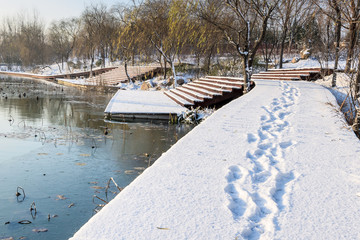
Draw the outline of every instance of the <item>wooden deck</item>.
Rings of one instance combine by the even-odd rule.
[[[310,81],[319,79],[322,75],[328,75],[332,73],[332,69],[310,68],[303,68],[299,69],[271,69],[267,71],[251,75],[253,80],[259,79],[268,80],[278,80],[293,81],[297,81],[301,80]]]

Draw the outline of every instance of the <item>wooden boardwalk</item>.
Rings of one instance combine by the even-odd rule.
[[[120,83],[124,83],[129,81],[125,72],[125,67],[121,66],[102,74],[86,80],[90,85],[94,85],[113,86],[117,85]],[[153,76],[161,71],[161,67],[158,65],[153,65],[149,66],[128,66],[127,68],[129,77],[133,80],[144,80],[150,78],[154,77]]]
[[[35,74],[23,72],[16,72],[0,71],[0,74],[18,77],[24,77],[40,79],[51,80],[55,80],[60,78],[63,79],[69,79],[84,78],[88,78],[90,75],[90,71],[86,71],[74,73],[70,73],[53,75],[45,75]],[[94,76],[98,75],[103,74],[116,68],[118,67],[106,67],[108,68],[95,69],[92,71]]]
[[[259,79],[266,80],[275,80],[296,81],[303,80],[308,81],[315,80],[319,79],[322,75],[328,75],[332,73],[332,69],[310,68],[303,68],[299,69],[271,69],[267,71],[258,73],[252,75],[252,79],[255,80]]]
[[[124,66],[118,67],[112,67],[97,69],[93,69],[93,77],[90,77],[90,71],[52,75],[45,75],[35,74],[20,72],[14,72],[0,71],[0,74],[8,75],[18,77],[24,77],[56,81],[60,80],[61,83],[74,86],[107,86],[112,87],[117,85],[128,81],[125,71]],[[151,66],[128,66],[128,73],[131,79],[138,80],[143,80],[151,77],[161,71],[160,66],[156,65]]]

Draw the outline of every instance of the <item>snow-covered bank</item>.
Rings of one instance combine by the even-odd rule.
[[[312,83],[300,82],[257,81],[255,89],[244,96],[233,101],[216,112],[182,139],[160,158],[102,210],[77,232],[72,239],[275,239],[359,239],[360,179],[360,143],[351,130],[347,127],[341,114],[336,110],[337,104],[333,95],[323,87]]]

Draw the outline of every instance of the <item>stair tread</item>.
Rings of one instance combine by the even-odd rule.
[[[177,93],[185,97],[186,98],[190,99],[191,101],[202,102],[201,100],[185,93],[180,91],[177,89],[171,89],[170,92]],[[179,97],[181,97],[180,95]]]
[[[230,92],[232,91],[230,90],[229,90],[213,87],[209,86],[205,86],[201,84],[195,83],[197,82],[191,82],[193,83],[189,83],[193,86],[197,86],[201,88],[207,88],[215,91]]]
[[[300,79],[299,77],[295,77],[289,76],[287,77],[283,76],[285,77],[273,76],[252,76],[252,78],[273,78],[286,79],[290,79],[288,78],[295,79]]]
[[[244,81],[244,80],[243,78],[233,77],[216,76],[206,76],[206,78],[221,79],[223,79],[236,80],[240,82],[240,81]]]
[[[296,73],[320,73],[320,71],[314,70],[301,70],[285,71],[281,71],[271,70],[273,71],[267,71],[266,73],[272,74],[275,73],[292,74],[291,73],[293,74]]]
[[[179,97],[175,94],[169,91],[165,91],[164,93],[166,96],[167,94],[169,98],[171,95],[171,97],[176,99],[176,100],[180,102],[184,105],[194,105],[194,104],[189,102],[184,99]]]
[[[180,90],[181,88],[181,91],[187,92],[191,94],[193,94],[201,98],[205,98],[209,99],[213,98],[207,95],[202,94],[198,92],[182,87],[177,88]]]
[[[265,76],[270,75],[274,75],[289,76],[308,76],[311,74],[298,73],[300,74],[293,73],[289,74],[285,73],[259,73],[251,75],[254,76],[264,75]]]
[[[196,81],[194,81],[194,83],[201,82],[205,82],[209,84],[210,84],[217,86],[221,88],[223,87],[227,88],[240,89],[242,88],[242,84],[241,86],[235,86],[231,85],[221,84],[223,82],[217,81],[219,80],[212,81],[211,80],[213,79],[205,79],[202,78]],[[227,82],[230,84],[235,84],[237,83],[231,82]],[[209,80],[212,82],[210,83],[208,80]]]
[[[195,91],[197,90],[205,93],[211,95],[221,95],[220,93],[208,91],[208,90],[191,85],[187,84],[186,83],[186,88],[189,88],[194,90]]]

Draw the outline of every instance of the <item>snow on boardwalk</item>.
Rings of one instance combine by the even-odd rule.
[[[134,91],[118,90],[105,109],[105,113],[112,114],[113,116],[120,115],[130,115],[135,117],[142,115],[158,115],[160,119],[160,115],[164,115],[167,120],[169,118],[169,114],[174,115],[180,114],[182,112],[187,110],[187,109],[177,104],[169,98],[161,91]]]
[[[219,110],[183,138],[160,158],[102,210],[77,232],[72,239],[360,239],[360,143],[353,133],[347,128],[342,117],[336,110],[336,101],[329,91],[322,87],[308,82],[285,82],[258,80],[255,89],[248,94],[233,101]]]

